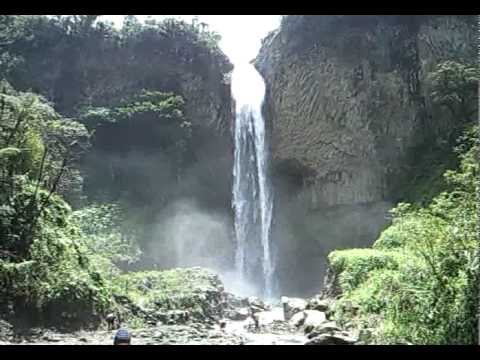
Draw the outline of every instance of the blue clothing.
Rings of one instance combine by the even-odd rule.
[[[126,329],[119,329],[116,334],[115,338],[119,340],[130,340],[130,334],[128,330]]]

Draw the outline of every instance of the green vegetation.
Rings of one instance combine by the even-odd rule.
[[[109,296],[102,277],[90,263],[86,251],[79,240],[82,235],[75,223],[70,220],[71,208],[58,194],[61,185],[68,192],[68,169],[75,163],[75,156],[79,153],[78,146],[89,143],[86,130],[82,125],[62,118],[43,100],[34,94],[16,92],[4,83],[4,89],[0,96],[0,146],[2,155],[0,159],[0,236],[2,240],[0,249],[1,309],[9,308],[14,311],[29,314],[32,321],[77,321],[88,316],[94,318],[108,307]],[[62,319],[64,312],[73,318]],[[72,155],[75,148],[78,153]]]
[[[398,253],[394,252],[381,251],[373,249],[348,249],[350,250],[335,251],[329,254],[329,261],[334,272],[340,274],[340,283],[342,290],[347,292],[356,288],[368,277],[368,273],[377,269],[398,269],[400,262],[404,260]]]
[[[170,19],[140,23],[134,16],[127,16],[120,31],[101,21],[97,15],[61,16],[0,16],[0,80],[0,125],[0,315],[11,321],[23,320],[28,325],[97,326],[108,311],[130,311],[130,325],[139,327],[148,319],[140,313],[146,309],[161,316],[172,310],[188,310],[191,317],[210,318],[219,302],[219,279],[200,269],[124,272],[141,258],[144,243],[158,238],[158,214],[181,195],[188,198],[198,183],[203,196],[222,204],[221,188],[210,180],[219,176],[215,154],[227,148],[198,124],[202,121],[188,117],[189,95],[196,92],[195,83],[209,83],[198,97],[216,93],[224,104],[209,102],[217,117],[229,118],[231,109],[227,79],[232,66],[218,47],[219,36],[202,24]],[[443,145],[426,144],[425,157],[414,166],[412,180],[405,188],[405,201],[392,210],[392,223],[369,249],[354,249],[331,252],[328,259],[342,292],[334,308],[338,322],[375,330],[366,341],[374,343],[471,344],[477,341],[479,265],[478,190],[479,155],[478,128],[470,126],[478,110],[478,66],[449,61],[440,64],[429,76],[432,102],[458,123],[446,134]],[[289,51],[305,52],[321,41],[335,41],[334,26],[348,23],[348,29],[369,26],[377,17],[352,18],[343,16],[325,17],[325,22],[309,16],[290,16],[283,19],[282,28],[303,30],[302,41],[290,43]],[[462,131],[455,156],[446,155]],[[179,184],[187,169],[193,169],[182,188]],[[391,21],[400,22],[407,18],[391,17]],[[354,30],[350,40],[356,41]]]
[[[197,294],[198,286],[206,285],[195,271],[133,273],[123,276],[124,270],[139,260],[142,253],[140,245],[148,219],[156,214],[153,205],[162,208],[175,191],[167,184],[176,182],[185,162],[194,160],[192,134],[196,129],[185,115],[185,100],[182,94],[183,75],[188,74],[221,84],[233,67],[218,46],[219,36],[195,19],[192,23],[171,19],[141,23],[133,16],[126,16],[122,30],[117,30],[96,15],[62,16],[28,16],[0,15],[0,79],[5,79],[0,84],[0,315],[12,321],[23,320],[25,324],[53,324],[61,326],[97,326],[105,314],[118,308],[117,298],[122,296],[132,302],[140,299],[140,293],[123,288],[123,281],[131,276],[132,283],[148,275],[159,289],[148,296],[150,300],[157,298],[166,303],[169,296],[185,300]],[[149,174],[148,168],[157,169],[159,163],[165,165],[160,174]],[[140,160],[124,160],[132,151]],[[164,168],[172,168],[171,173],[165,173]],[[143,165],[146,169],[132,169]],[[142,321],[136,316],[132,321]]]
[[[111,204],[93,204],[78,210],[72,212],[72,219],[79,227],[83,235],[82,241],[91,260],[107,279],[112,280],[122,273],[120,269],[123,265],[132,263],[140,259],[141,253],[136,240],[138,235],[136,228],[131,228],[125,222],[125,211],[117,205]]]
[[[190,269],[175,269],[163,271],[134,272],[125,274],[117,278],[114,283],[119,294],[123,293],[136,302],[140,302],[146,307],[160,307],[165,310],[175,310],[177,309],[188,310],[193,307],[198,307],[202,302],[197,298],[205,295],[209,291],[215,291],[220,284],[214,275],[206,270],[198,268]]]
[[[384,230],[371,249],[356,249],[331,252],[328,258],[341,293],[335,309],[337,320],[342,323],[348,323],[360,329],[375,329],[362,340],[372,343],[454,344],[475,344],[478,338],[478,299],[480,279],[478,224],[479,164],[480,155],[479,128],[471,124],[478,113],[478,82],[480,78],[477,66],[447,61],[437,65],[428,76],[432,99],[435,105],[448,110],[450,117],[458,120],[451,132],[444,134],[446,140],[443,145],[423,150],[424,158],[417,163],[416,176],[405,189],[405,199],[412,201],[399,203],[392,211],[392,224]],[[452,147],[453,138],[457,138],[454,152],[446,153],[446,147]]]
[[[432,84],[432,97],[435,102],[448,110],[453,119],[457,119],[462,123],[468,123],[478,112],[478,84],[480,77],[480,71],[477,64],[463,64],[453,61],[445,61],[437,66],[436,70],[430,74],[430,80]]]
[[[329,257],[333,270],[339,273],[342,295],[336,305],[336,317],[341,322],[353,321],[359,328],[372,327],[376,329],[375,336],[369,341],[381,343],[391,343],[404,342],[418,344],[473,344],[478,340],[477,317],[479,273],[478,204],[479,145],[478,140],[478,127],[468,130],[457,150],[461,161],[458,171],[448,170],[444,175],[449,189],[437,195],[428,206],[423,208],[413,207],[409,204],[399,204],[392,212],[393,224],[384,231],[371,249],[357,249],[332,252]]]
[[[31,89],[44,95],[55,102],[56,109],[63,114],[74,115],[78,109],[88,106],[115,106],[123,97],[130,96],[144,89],[160,90],[181,93],[181,82],[186,73],[191,73],[223,83],[223,79],[232,69],[232,65],[218,47],[219,35],[209,30],[207,25],[195,21],[191,23],[169,18],[159,21],[151,20],[141,24],[134,16],[126,17],[122,29],[118,30],[111,24],[102,21],[101,16],[93,15],[59,16],[48,17],[35,15],[9,16],[3,14],[0,18],[0,39],[5,38],[1,53],[8,54],[8,59],[16,59],[8,62],[8,70],[3,73],[9,81],[21,90]]]

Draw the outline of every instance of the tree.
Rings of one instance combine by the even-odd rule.
[[[126,36],[132,35],[137,33],[141,31],[142,27],[142,25],[137,18],[133,15],[126,15],[123,21],[122,32],[123,35]]]
[[[80,152],[85,150],[88,145],[88,134],[84,126],[71,120],[63,119],[39,96],[29,93],[19,93],[7,86],[0,96],[0,205],[5,211],[1,214],[0,237],[4,241],[0,246],[21,257],[26,256],[39,228],[38,223],[44,214],[53,212],[50,207],[61,185],[68,191],[67,183],[73,181],[71,176],[64,181],[66,174],[73,168]]]
[[[16,56],[7,50],[6,48],[12,45],[20,39],[25,36],[25,29],[23,25],[23,21],[20,16],[6,15],[0,15],[0,79],[13,68],[17,64],[21,61],[21,57]]]
[[[478,110],[478,83],[480,79],[480,73],[477,65],[464,64],[453,61],[446,61],[437,65],[436,69],[429,76],[432,86],[432,95],[433,101],[439,105],[447,108],[450,112],[453,119],[457,119],[463,123],[470,122]]]

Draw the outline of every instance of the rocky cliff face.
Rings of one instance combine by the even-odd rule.
[[[44,16],[20,16],[19,23],[24,34],[3,49],[20,60],[5,76],[14,87],[21,90],[30,89],[47,97],[61,114],[73,118],[82,118],[82,114],[93,108],[104,114],[105,109],[113,109],[144,91],[166,93],[181,97],[182,101],[181,111],[190,135],[181,137],[166,114],[174,106],[165,101],[165,117],[151,115],[146,111],[138,116],[130,116],[131,123],[117,119],[96,123],[89,128],[94,132],[91,141],[93,145],[84,156],[80,167],[84,178],[83,189],[89,200],[104,202],[122,202],[129,211],[129,218],[142,232],[140,243],[151,246],[144,254],[153,262],[168,266],[177,266],[175,243],[196,232],[197,244],[203,244],[201,236],[215,238],[222,248],[231,248],[231,192],[233,157],[233,137],[231,131],[234,116],[229,75],[234,67],[218,47],[216,37],[198,25],[170,19],[142,24],[134,19],[126,19],[123,29],[116,29],[100,20],[94,24],[87,16],[52,18]],[[186,200],[189,204],[189,217],[178,224],[182,228],[174,234],[170,231],[171,223],[177,223],[177,210]],[[211,254],[217,254],[218,246],[207,247]],[[221,235],[214,236],[206,230],[221,231]]]
[[[230,131],[234,116],[230,88],[229,74],[233,67],[229,60],[219,49],[211,35],[195,25],[169,19],[157,23],[141,24],[135,19],[127,20],[123,29],[116,29],[100,21],[94,24],[87,16],[75,16],[76,20],[66,16],[60,19],[43,16],[21,16],[18,23],[23,35],[9,44],[1,51],[7,51],[21,61],[6,74],[6,79],[19,90],[30,89],[47,97],[61,114],[76,118],[86,107],[112,107],[143,90],[167,92],[181,96],[185,102],[184,111],[186,120],[192,124],[195,153],[183,174],[191,191],[194,187],[197,194],[205,204],[217,208],[230,209],[231,170],[233,161],[233,139]],[[170,174],[174,156],[165,155],[161,160],[156,159],[149,163],[143,153],[141,158],[133,160],[135,167],[131,172]],[[98,175],[88,174],[96,187]],[[94,135],[94,156],[98,161],[100,157],[96,151]],[[121,163],[126,164],[129,159],[122,158]],[[121,147],[122,139],[111,139],[118,142]],[[108,160],[102,159],[104,169]],[[163,187],[174,186],[160,182]],[[140,184],[131,184],[136,188],[141,188]],[[144,146],[140,138],[138,147]],[[113,146],[112,153],[117,149]],[[152,150],[147,155],[151,157]]]
[[[402,199],[402,186],[411,176],[409,169],[421,155],[418,150],[425,144],[439,142],[446,139],[458,120],[449,118],[448,114],[432,105],[427,75],[437,63],[445,60],[474,61],[476,54],[476,24],[474,16],[288,16],[283,19],[281,28],[265,38],[255,65],[266,81],[265,111],[270,130],[274,169],[278,179],[277,210],[278,215],[277,232],[280,259],[292,258],[305,243],[320,244],[325,252],[336,247],[368,245],[385,224],[385,211],[392,203]],[[308,267],[318,269],[319,265],[299,265],[297,273],[306,275]],[[317,264],[324,254],[318,253],[306,263]],[[300,210],[305,216],[298,217],[297,226],[291,226]],[[303,245],[291,245],[293,239]]]

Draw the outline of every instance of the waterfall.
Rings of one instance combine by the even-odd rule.
[[[274,263],[272,257],[271,230],[273,205],[273,198],[270,181],[268,174],[269,170],[268,162],[269,154],[264,121],[261,110],[263,102],[265,87],[263,80],[252,65],[236,67],[233,74],[232,81],[233,96],[236,103],[235,134],[235,141],[233,199],[233,206],[235,214],[235,232],[237,244],[236,253],[236,269],[241,280],[256,285],[265,298],[272,298],[275,284],[274,277]]]

